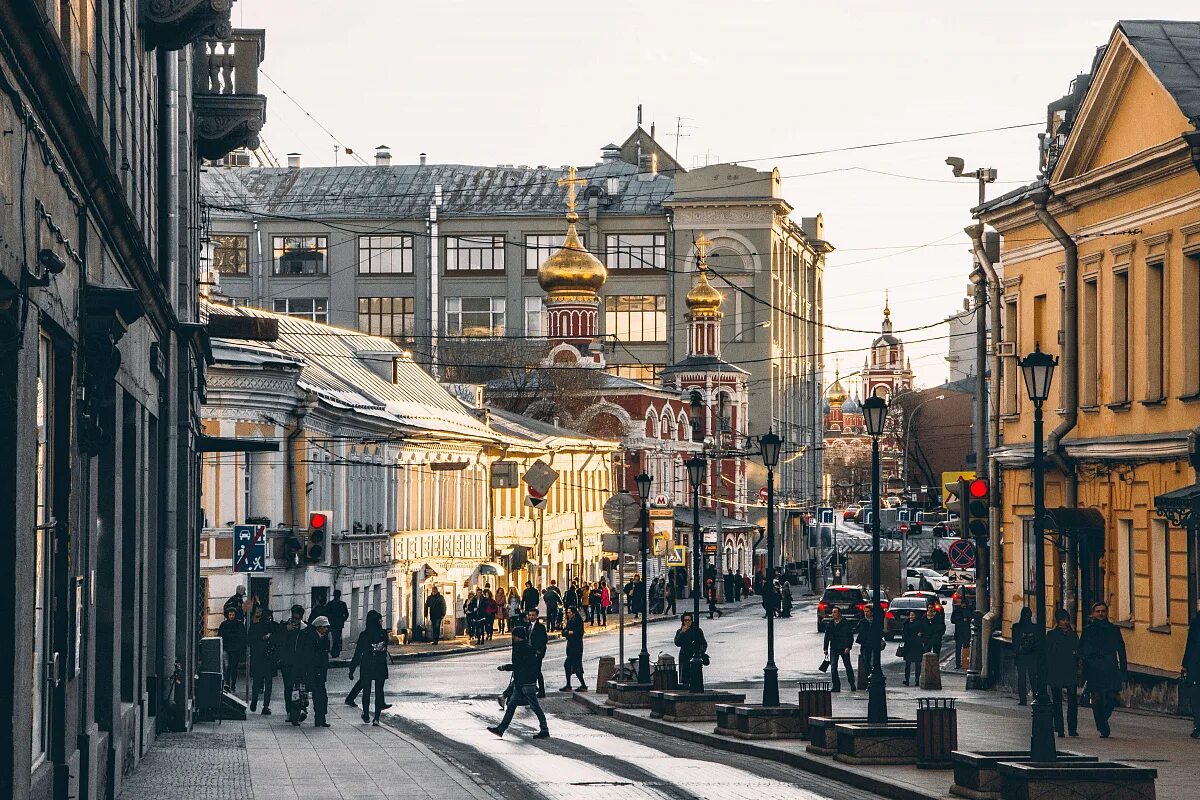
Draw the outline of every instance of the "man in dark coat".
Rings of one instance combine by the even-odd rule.
[[[936,606],[930,605],[925,612],[926,625],[924,631],[924,652],[937,654],[939,659],[942,645],[946,632],[946,624],[944,614],[940,612]]]
[[[345,624],[349,617],[349,611],[345,602],[341,600],[341,590],[333,590],[333,599],[324,605],[324,615],[330,620],[331,657],[335,658],[339,657],[342,647],[342,639]]]
[[[238,618],[233,608],[225,610],[225,619],[218,628],[218,635],[221,639],[225,662],[224,667],[224,681],[226,689],[231,692],[235,692],[237,674],[245,652],[247,639],[246,628],[244,622]]]
[[[511,671],[513,675],[512,691],[508,693],[504,716],[498,725],[489,727],[488,730],[497,736],[502,737],[510,724],[518,705],[527,704],[538,719],[540,726],[539,731],[533,738],[549,738],[547,720],[538,700],[540,694],[537,689],[540,672],[540,658],[527,640],[528,630],[519,624],[512,628],[512,663],[498,667],[502,671]]]
[[[1064,737],[1063,708],[1063,696],[1065,693],[1067,709],[1066,732],[1072,737],[1077,736],[1077,691],[1079,668],[1079,638],[1072,626],[1070,613],[1060,608],[1055,613],[1055,627],[1046,633],[1045,640],[1046,680],[1055,708],[1054,725],[1058,737]]]
[[[884,645],[881,631],[875,629],[873,604],[867,603],[863,611],[863,618],[859,621],[856,631],[856,641],[860,648],[859,657],[859,669],[858,688],[866,688],[866,678],[877,664]]]
[[[733,584],[733,591],[734,589],[733,600],[738,603],[742,598],[745,582],[745,577],[740,571],[735,574]]]
[[[1192,620],[1187,637],[1181,669],[1181,679],[1182,689],[1187,692],[1192,710],[1194,728],[1190,735],[1193,739],[1200,739],[1200,613],[1196,613]]]
[[[561,606],[563,602],[562,594],[556,584],[556,581],[552,579],[548,587],[543,591],[542,596],[546,606],[546,619],[549,630],[555,630],[560,627],[559,616]]]
[[[691,686],[691,670],[693,658],[698,655],[703,657],[707,649],[707,641],[702,631],[694,622],[693,615],[689,612],[685,612],[681,617],[681,626],[675,635],[674,640],[675,645],[680,648],[679,661],[680,682],[683,687]]]
[[[438,644],[442,628],[442,622],[446,612],[446,603],[445,598],[435,584],[426,600],[424,607],[425,615],[429,621],[429,635],[432,644]]]
[[[588,690],[585,680],[583,662],[583,650],[584,628],[583,621],[575,607],[567,607],[565,614],[562,635],[566,642],[566,655],[564,663],[564,669],[566,676],[566,684],[560,691],[579,691],[584,692]],[[572,676],[577,676],[580,684],[576,689],[572,687]]]
[[[969,647],[971,636],[971,622],[973,614],[972,607],[965,599],[954,607],[951,617],[953,627],[955,646],[955,669],[962,669],[962,655],[965,648]]]
[[[1097,730],[1103,739],[1111,735],[1110,718],[1117,703],[1117,697],[1128,669],[1126,652],[1120,629],[1108,621],[1108,605],[1098,601],[1091,609],[1092,620],[1080,636],[1079,651],[1087,690],[1091,697],[1093,716]]]
[[[1012,624],[1012,641],[1015,654],[1015,664],[1017,675],[1017,692],[1020,705],[1027,705],[1029,686],[1032,682],[1035,695],[1038,687],[1036,672],[1037,666],[1037,628],[1032,619],[1032,610],[1025,606],[1020,613],[1019,621]]]
[[[843,664],[850,691],[854,692],[856,688],[854,673],[851,663],[850,652],[853,645],[856,631],[853,623],[843,618],[841,608],[834,605],[830,610],[830,619],[826,626],[824,637],[824,654],[831,662],[832,692],[841,692],[839,673],[839,661]]]
[[[245,586],[238,585],[235,592],[224,604],[222,614],[224,618],[231,609],[235,611],[236,617],[239,622],[245,622]]]
[[[542,673],[542,663],[547,650],[548,634],[546,627],[539,619],[538,611],[536,607],[526,613],[526,626],[528,633],[528,645],[531,650],[536,661],[537,672],[536,681],[538,697],[546,697],[544,677]]]
[[[360,670],[360,677],[352,692],[351,698],[361,689],[363,696],[362,719],[365,724],[370,718],[373,725],[378,726],[381,711],[391,706],[384,701],[384,684],[387,678],[389,658],[387,647],[387,633],[382,624],[382,616],[377,610],[371,610],[367,614],[364,630],[360,634],[357,640],[354,653],[349,665],[348,676],[353,681],[356,668]],[[374,689],[374,714],[372,720],[369,710],[372,698],[372,689]],[[349,696],[346,703],[354,705]]]
[[[735,598],[735,577],[731,567],[729,568],[724,576],[724,581],[723,585],[724,593],[724,598],[726,602],[733,602]]]
[[[263,699],[262,715],[271,715],[271,700],[273,689],[274,677],[278,667],[278,639],[279,627],[274,621],[270,609],[260,609],[255,612],[256,620],[250,625],[248,637],[249,661],[249,671],[252,684],[250,711],[256,711],[259,697]]]
[[[525,588],[522,593],[522,601],[523,611],[527,613],[531,610],[537,610],[541,594],[533,585],[531,581],[526,581]]]
[[[761,597],[762,605],[764,609],[764,619],[769,615],[778,615],[779,605],[779,598],[776,593],[774,584],[771,582],[764,582],[757,590]]]
[[[905,675],[903,683],[906,686],[910,685],[910,675],[915,669],[915,683],[919,685],[922,666],[922,659],[927,638],[925,630],[928,624],[927,617],[918,614],[915,610],[909,610],[903,627],[902,638],[903,657],[905,664]]]
[[[304,628],[304,608],[299,605],[292,605],[290,612],[290,617],[281,627],[279,632],[280,642],[277,646],[277,653],[284,691],[285,709],[290,714],[293,706],[292,691],[294,683],[303,680],[303,656],[301,646],[302,640],[301,635]]]
[[[331,647],[329,619],[323,615],[313,619],[312,625],[301,634],[303,639],[301,646],[303,651],[304,680],[312,698],[316,727],[331,727],[326,720],[328,708],[328,698],[326,685]]]

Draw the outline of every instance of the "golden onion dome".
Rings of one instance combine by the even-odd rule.
[[[571,212],[566,216],[569,223],[563,245],[540,265],[538,271],[538,282],[550,299],[582,298],[594,299],[606,281],[607,270],[604,264],[583,246],[576,231],[577,214]]]
[[[685,302],[692,316],[701,316],[713,318],[718,318],[722,316],[720,308],[723,301],[723,296],[708,280],[706,265],[702,263],[693,285],[686,295]]]
[[[827,394],[829,402],[831,406],[840,406],[844,404],[849,397],[847,392],[842,385],[840,381],[840,374],[835,379],[834,383],[829,389]]]

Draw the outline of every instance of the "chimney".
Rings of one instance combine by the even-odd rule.
[[[427,162],[427,153],[423,152],[419,154],[419,162],[421,166],[425,166]]]
[[[297,152],[287,153],[288,167],[294,169],[298,169],[302,166],[301,159],[302,154]]]
[[[611,143],[601,148],[601,155],[602,163],[615,163],[621,161],[621,147],[615,144]]]
[[[384,145],[376,146],[375,153],[375,166],[391,166],[391,155],[388,146]]]

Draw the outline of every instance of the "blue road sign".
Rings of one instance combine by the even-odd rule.
[[[822,525],[830,525],[834,524],[834,509],[831,507],[818,507],[817,511],[818,523]]]
[[[262,525],[234,525],[233,530],[234,545],[233,566],[235,572],[265,572],[265,555],[266,527]]]

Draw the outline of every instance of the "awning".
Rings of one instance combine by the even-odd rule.
[[[472,582],[481,577],[488,576],[501,577],[505,575],[505,571],[502,566],[493,562],[484,562],[475,567],[469,579]]]
[[[1046,509],[1046,527],[1062,535],[1071,536],[1087,536],[1098,535],[1103,536],[1105,528],[1105,518],[1096,508],[1076,508],[1060,507]]]
[[[1194,484],[1156,496],[1154,501],[1156,513],[1178,527],[1192,528],[1200,524],[1200,484]]]
[[[198,452],[278,452],[280,448],[279,441],[230,437],[219,437],[200,434],[196,441],[196,448]]]

